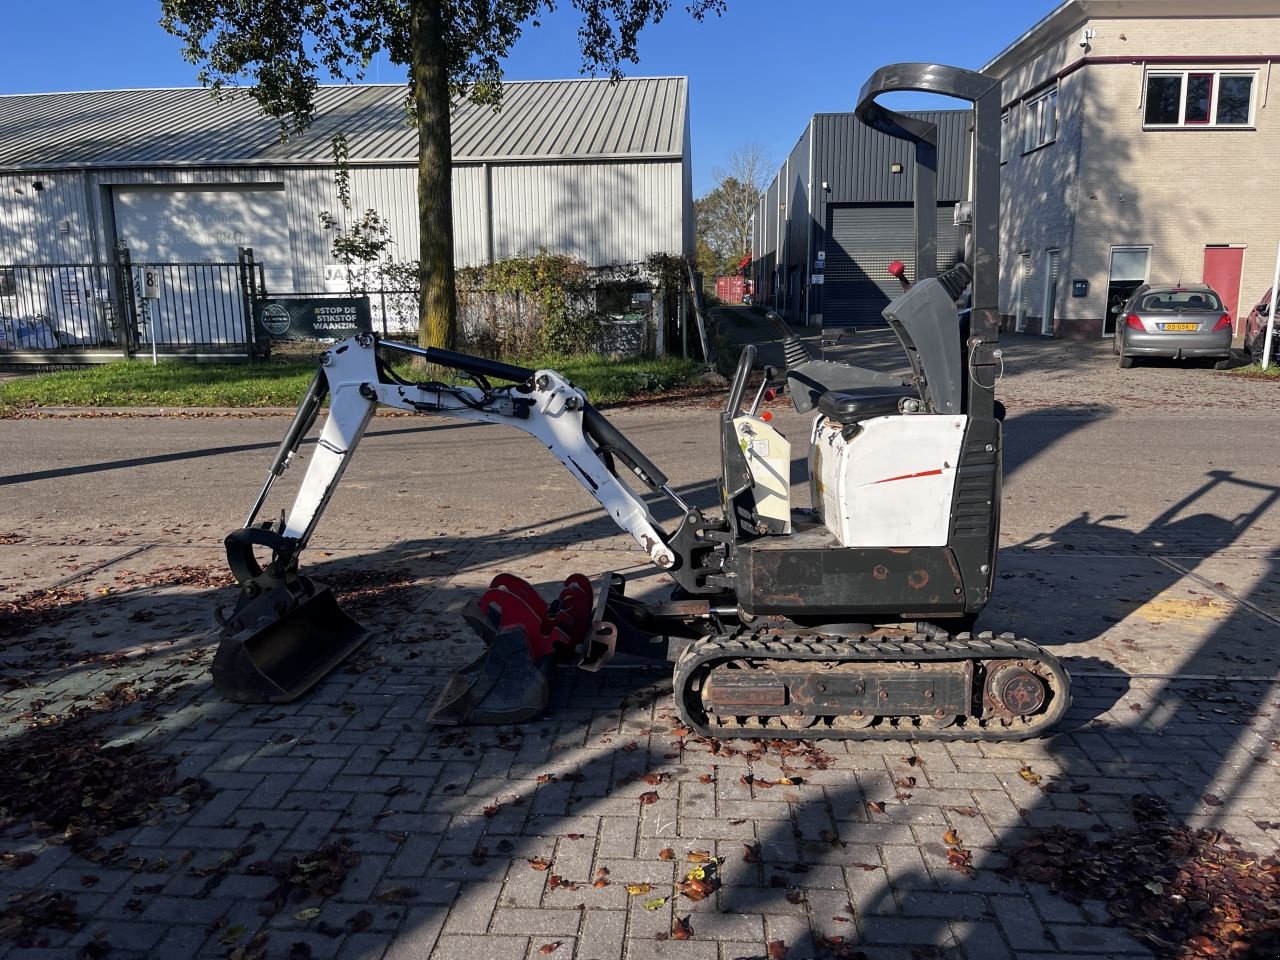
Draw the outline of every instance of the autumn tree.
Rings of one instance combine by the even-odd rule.
[[[243,84],[265,113],[281,121],[283,131],[303,131],[312,120],[320,72],[347,81],[361,80],[376,56],[385,53],[392,63],[406,68],[407,94],[419,140],[418,191],[420,242],[419,341],[424,345],[453,347],[457,339],[451,194],[450,107],[456,98],[500,106],[503,61],[525,29],[556,8],[556,0],[161,0],[163,28],[184,42],[184,56],[199,68],[199,81],[217,92]],[[639,62],[637,43],[642,27],[663,20],[673,0],[570,0],[581,15],[579,34],[583,72],[621,77],[624,64]],[[686,9],[696,20],[724,10],[726,0],[686,0]]]
[[[695,203],[697,226],[699,260],[704,272],[711,266],[716,274],[733,272],[740,261],[751,253],[752,216],[758,208],[759,196],[765,185],[767,163],[762,148],[754,144],[746,144],[731,155],[725,168],[718,168],[713,171],[717,186]]]

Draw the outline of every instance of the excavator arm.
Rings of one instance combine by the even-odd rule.
[[[215,684],[228,699],[250,702],[293,700],[363,643],[365,630],[339,610],[333,596],[298,572],[298,561],[379,406],[476,422],[505,424],[528,433],[543,443],[660,569],[673,570],[679,558],[643,500],[616,474],[615,462],[621,461],[646,487],[671,499],[684,515],[689,509],[668,486],[666,477],[563,377],[552,370],[533,370],[448,351],[410,346],[363,335],[336,344],[322,356],[318,371],[272,463],[268,477],[242,528],[225,538],[229,566],[241,589],[233,610],[219,612],[223,638],[213,668]],[[330,411],[290,510],[276,521],[254,525],[273,484],[289,465],[322,408],[327,394]],[[396,375],[379,351],[415,357],[456,371],[470,383],[415,382]],[[255,554],[266,547],[272,556],[264,567]]]

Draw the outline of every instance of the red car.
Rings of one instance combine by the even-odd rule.
[[[1270,289],[1258,300],[1248,316],[1244,331],[1244,348],[1252,363],[1261,364],[1272,291]],[[1280,318],[1278,318],[1273,332],[1271,352],[1271,360],[1277,363],[1280,359]]]

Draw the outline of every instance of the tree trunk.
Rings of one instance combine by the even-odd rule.
[[[457,339],[451,183],[451,129],[449,83],[446,66],[442,0],[412,0],[412,59],[411,72],[419,140],[418,197],[420,236],[420,258],[419,345],[455,349]]]

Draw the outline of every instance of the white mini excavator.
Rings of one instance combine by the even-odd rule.
[[[704,736],[781,738],[1020,739],[1043,734],[1069,706],[1069,680],[1056,658],[1027,640],[972,630],[994,587],[1001,492],[1002,407],[994,397],[999,365],[997,283],[1000,114],[999,82],[973,72],[939,65],[901,64],[877,70],[861,91],[856,113],[863,123],[915,146],[916,280],[882,312],[911,362],[907,379],[815,357],[780,318],[769,317],[782,334],[786,369],[769,372],[750,403],[746,394],[757,350],[744,348],[720,419],[721,503],[717,514],[686,504],[657,467],[589,403],[587,396],[558,373],[361,335],[328,348],[244,526],[226,537],[227,557],[240,589],[234,608],[220,613],[221,635],[212,670],[217,690],[236,702],[287,702],[304,692],[367,640],[367,631],[340,610],[333,594],[298,571],[299,559],[379,403],[407,411],[515,427],[537,437],[673,583],[669,596],[655,603],[627,597],[622,576],[572,577],[549,603],[520,578],[500,574],[465,613],[486,651],[447,682],[429,718],[438,723],[518,723],[542,712],[557,663],[595,671],[621,654],[670,661],[681,720]],[[901,89],[947,95],[973,103],[970,198],[957,209],[966,248],[960,263],[936,274],[936,126],[881,106],[877,96]],[[759,410],[770,379],[786,389],[799,413],[814,412],[808,457],[812,509],[791,507],[790,444]],[[327,395],[330,410],[291,510],[277,522],[255,523],[270,490],[315,422]],[[392,370],[392,356],[412,356],[457,372],[452,381],[413,382]],[[640,488],[675,505],[678,521],[667,530],[653,517]]]

